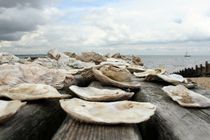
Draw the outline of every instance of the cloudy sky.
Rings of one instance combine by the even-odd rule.
[[[61,51],[71,51],[75,52],[90,51],[94,51],[102,53],[108,53],[120,52],[126,54],[183,54],[187,51],[194,55],[210,55],[210,0],[0,0],[0,51],[7,51],[18,54],[37,53],[45,53],[52,48],[56,48]]]

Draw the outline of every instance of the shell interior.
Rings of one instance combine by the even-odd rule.
[[[0,123],[3,123],[4,122],[13,116],[20,108],[26,104],[26,102],[22,102],[18,100],[8,101],[6,101],[0,100]]]
[[[210,99],[200,94],[186,88],[186,87],[182,85],[178,85],[176,86],[166,86],[162,88],[164,92],[166,92],[174,101],[178,102],[181,106],[188,107],[210,107]]]
[[[94,85],[92,84],[87,87],[79,87],[74,85],[70,86],[70,90],[74,92],[77,95],[83,99],[91,101],[110,101],[127,99],[131,98],[134,94],[133,92],[127,92],[123,90],[117,88],[111,87],[103,87],[100,85],[94,84]]]
[[[109,77],[102,73],[99,69],[95,68],[91,69],[93,70],[93,73],[96,79],[102,83],[106,85],[109,85],[121,88],[137,89],[141,88],[140,87],[140,83],[139,82],[131,81],[133,80],[129,81],[117,81]],[[122,75],[118,74],[118,77],[122,76],[121,77],[125,76],[123,75]],[[132,79],[132,77],[129,78]],[[130,76],[132,76],[131,74]]]
[[[57,98],[66,98],[71,96],[69,95],[60,94],[54,87],[48,85],[40,84],[34,84],[22,83],[24,84],[12,85],[8,85],[0,86],[0,97],[6,97],[15,100],[35,100],[40,99]]]
[[[134,75],[137,77],[142,78],[147,76],[150,75],[164,74],[166,71],[164,68],[157,68],[155,69],[147,69],[143,72],[137,72],[139,73],[135,72],[134,71]]]
[[[139,123],[148,120],[154,113],[156,109],[156,106],[150,103],[142,103],[130,101],[126,101],[108,102],[91,102],[82,100],[80,99],[74,98],[72,99],[60,100],[61,107],[70,115],[74,118],[84,122],[98,123],[105,124],[110,124],[131,123]]]

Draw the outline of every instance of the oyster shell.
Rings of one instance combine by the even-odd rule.
[[[19,58],[14,55],[11,54],[6,52],[2,52],[1,54],[0,52],[0,64],[7,63],[13,63],[18,62],[21,60]]]
[[[105,65],[99,68],[99,70],[105,75],[114,80],[119,81],[124,81],[126,82],[131,81],[131,76],[130,72],[126,69],[123,69],[113,65]]]
[[[34,84],[22,83],[24,84],[12,85],[13,86],[9,85],[0,86],[0,97],[6,97],[15,100],[33,100],[42,99],[59,98],[63,98],[70,97],[70,95],[67,95],[61,94],[53,87],[48,85],[38,84]]]
[[[189,88],[193,88],[195,85],[195,84],[188,82],[188,80],[182,76],[177,74],[170,74],[168,75],[159,74],[155,75],[149,75],[144,79],[147,81],[164,81],[170,83],[174,85],[182,84]]]
[[[58,60],[61,56],[61,55],[59,51],[55,49],[52,49],[48,51],[48,56],[52,59]]]
[[[57,60],[57,61],[59,68],[65,69],[68,70],[73,68],[76,69],[91,68],[89,67],[95,66],[95,63],[93,62],[85,62],[75,59],[80,56],[78,56],[75,58],[70,57],[64,53],[58,52],[59,51],[52,49],[54,50],[50,50],[48,53],[48,56],[53,59]],[[84,58],[85,60],[85,55]],[[88,52],[87,54],[89,54]],[[87,59],[89,59],[88,57]]]
[[[175,86],[166,86],[161,89],[169,95],[172,99],[173,100],[177,102],[182,106],[187,107],[210,107],[210,99],[209,99],[206,97],[193,91],[186,88],[186,87],[182,85],[179,85]]]
[[[0,65],[0,85],[14,85],[22,83],[37,83],[51,85],[54,87],[57,87],[55,88],[60,89],[66,86],[70,86],[74,81],[74,77],[72,75],[68,74],[68,72],[64,70],[54,69],[49,69],[40,65],[36,64],[19,64],[17,63],[13,65],[9,64],[6,64]]]
[[[108,102],[110,103],[104,102],[92,102],[81,100],[82,99],[72,98],[74,99],[60,100],[61,107],[70,115],[74,118],[79,120],[81,121],[93,123],[111,124],[130,123],[139,123],[148,120],[154,113],[156,109],[156,106],[150,103],[148,103],[144,102],[144,103],[130,101],[126,101]]]
[[[128,65],[126,68],[132,73],[137,72],[143,72],[147,70],[143,67],[145,66],[136,65],[130,64],[132,65]]]
[[[163,68],[158,68],[154,69],[147,69],[143,72],[138,72],[140,73],[134,72],[134,74],[135,76],[141,78],[145,77],[149,75],[155,75],[159,74],[163,74],[167,71]]]
[[[131,65],[126,61],[121,59],[111,58],[107,58],[107,60],[103,62],[100,63],[101,67],[103,65],[113,65],[117,66],[121,68],[127,68],[125,67]]]
[[[33,61],[33,63],[38,64],[51,69],[52,68],[59,68],[58,62],[54,59],[48,58],[37,58],[37,59]]]
[[[77,56],[77,59],[82,61],[85,62],[94,62],[95,64],[99,64],[104,61],[106,61],[106,58],[103,56],[97,53],[93,52],[85,52],[81,53],[81,55]]]
[[[140,83],[138,82],[132,81],[132,75],[125,69],[119,68],[113,65],[104,65],[98,68],[93,68],[93,73],[96,79],[102,83],[108,85],[116,86],[117,87],[122,88],[139,89],[140,87]]]
[[[127,92],[123,90],[117,88],[111,87],[102,87],[99,82],[95,82],[93,83],[87,87],[79,87],[74,85],[70,86],[70,90],[74,92],[77,95],[83,99],[91,101],[110,101],[127,99],[131,98],[134,94],[133,92]]]
[[[22,102],[18,100],[8,101],[6,101],[0,100],[0,124],[4,122],[13,116],[20,108],[26,104],[26,102]]]

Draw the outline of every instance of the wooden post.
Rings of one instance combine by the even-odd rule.
[[[201,63],[200,65],[200,76],[204,75],[203,74],[203,67]]]
[[[205,77],[207,75],[208,71],[208,61],[206,61],[205,64]]]
[[[196,65],[195,70],[195,74],[197,78],[198,72],[198,65]]]
[[[192,66],[191,69],[191,77],[194,77],[194,70]]]

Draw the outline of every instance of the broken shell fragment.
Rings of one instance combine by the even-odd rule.
[[[132,92],[127,92],[123,90],[117,88],[111,87],[103,87],[98,83],[96,84],[92,84],[87,87],[79,87],[74,85],[70,86],[70,90],[72,91],[81,98],[86,100],[93,101],[109,101],[122,100],[126,100],[132,97],[135,94]]]
[[[26,104],[26,102],[22,102],[18,100],[8,101],[6,101],[0,100],[0,123],[3,123],[4,122],[13,116],[20,108]]]
[[[15,100],[31,100],[44,99],[61,98],[66,98],[71,96],[69,95],[60,94],[54,87],[48,85],[40,84],[34,84],[22,83],[24,84],[12,85],[6,85],[0,86],[0,97],[6,97]]]
[[[74,118],[84,122],[94,123],[109,124],[131,123],[139,123],[148,120],[154,113],[156,109],[156,106],[150,103],[146,103],[146,102],[142,103],[138,102],[128,101],[106,102],[91,102],[82,100],[80,99],[74,98],[72,99],[60,100],[61,107],[70,115]]]
[[[132,76],[128,71],[117,67],[112,65],[104,65],[104,66],[97,68],[93,68],[93,73],[96,79],[102,83],[106,85],[109,85],[121,88],[138,89],[140,88],[140,83],[135,81],[132,81]]]
[[[182,106],[187,107],[204,107],[202,108],[206,107],[210,107],[210,99],[209,99],[206,97],[200,94],[186,88],[186,87],[182,85],[179,85],[175,86],[166,86],[161,89],[169,95],[172,99],[173,100],[177,102]]]
[[[136,77],[143,78],[149,75],[155,75],[159,74],[163,74],[167,71],[163,68],[158,68],[154,69],[147,69],[143,72],[137,72],[139,73],[135,72],[134,73],[134,74]]]

